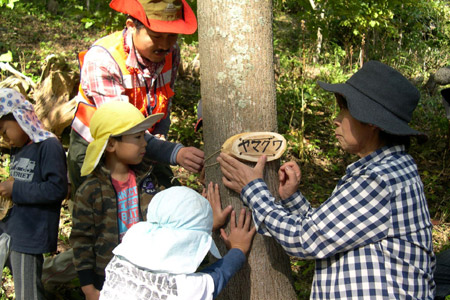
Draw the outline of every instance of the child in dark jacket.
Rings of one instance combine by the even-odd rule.
[[[61,144],[53,134],[45,130],[35,114],[32,104],[25,99],[23,95],[12,89],[0,89],[0,132],[4,141],[11,146],[10,180],[0,183],[0,196],[12,198],[13,205],[8,216],[3,221],[1,226],[11,239],[9,260],[14,280],[15,294],[16,299],[44,299],[44,293],[41,277],[43,258],[43,253],[51,252],[56,250],[61,203],[66,196],[68,191],[66,160],[65,152]]]

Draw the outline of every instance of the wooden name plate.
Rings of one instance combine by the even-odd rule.
[[[285,138],[280,134],[272,132],[247,132],[232,136],[226,140],[221,149],[221,151],[241,160],[253,162],[257,162],[260,156],[265,155],[267,156],[267,161],[271,161],[280,158],[286,149],[287,144]]]

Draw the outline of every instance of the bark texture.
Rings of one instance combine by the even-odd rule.
[[[203,128],[205,148],[206,181],[222,183],[222,175],[216,159],[222,145],[228,137],[242,132],[259,131],[270,131],[277,132],[276,100],[273,61],[272,2],[268,0],[249,0],[245,1],[225,0],[198,0],[199,43],[201,68],[201,89],[203,112]],[[269,299],[297,299],[292,283],[289,258],[284,251],[273,239],[256,235],[247,265],[230,282],[219,298],[224,299],[260,300]],[[238,213],[242,205],[238,194],[229,191],[221,184],[221,193],[223,205],[231,204]],[[272,192],[276,191],[277,180],[278,160],[266,165],[265,178]],[[219,238],[214,237],[222,253],[227,251]]]

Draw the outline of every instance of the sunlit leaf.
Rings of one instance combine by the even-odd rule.
[[[378,25],[378,22],[373,20],[369,22],[369,25],[372,27],[374,27]]]
[[[9,52],[0,55],[0,62],[12,62],[13,60],[12,52],[11,51],[7,51]]]
[[[94,22],[93,21],[89,21],[85,23],[85,28],[87,29],[91,27],[93,24],[94,26]]]

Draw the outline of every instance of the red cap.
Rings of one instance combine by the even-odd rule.
[[[112,0],[109,5],[113,9],[117,11],[131,16],[138,20],[148,28],[153,31],[166,33],[189,34],[193,34],[197,28],[197,21],[194,13],[185,0],[154,1],[150,0]],[[177,6],[174,2],[182,4]]]

